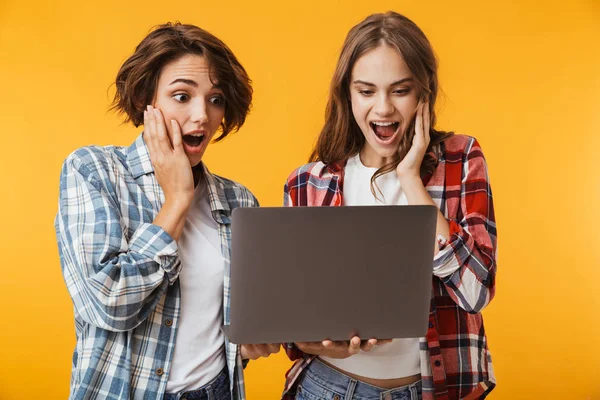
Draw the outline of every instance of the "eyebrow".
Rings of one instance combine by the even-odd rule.
[[[411,77],[407,77],[392,83],[390,86],[394,86],[407,82],[415,80]],[[376,85],[372,83],[360,80],[356,80],[352,83],[355,84],[360,84],[365,85],[371,87],[376,87]]]
[[[173,85],[176,83],[183,83],[191,86],[195,88],[199,87],[198,86],[198,84],[196,81],[188,79],[181,78],[177,78],[179,79],[176,79],[169,84],[169,86]],[[221,86],[217,84],[213,84],[213,89],[217,89],[221,90]]]
[[[198,83],[193,80],[188,79],[178,78],[171,82],[169,85],[173,85],[176,83],[183,83],[192,86],[196,88],[198,87]]]

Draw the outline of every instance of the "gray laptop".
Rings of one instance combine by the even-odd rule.
[[[347,340],[357,334],[364,340],[373,337],[381,339],[423,337],[427,330],[432,282],[432,267],[437,209],[433,206],[346,206],[340,207],[238,208],[232,213],[231,297],[230,325],[222,327],[232,343],[248,344],[332,340]]]

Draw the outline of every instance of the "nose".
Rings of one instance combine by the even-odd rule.
[[[192,105],[190,118],[192,122],[202,125],[208,122],[207,105],[206,100],[202,99],[197,99]]]
[[[376,101],[373,110],[377,115],[382,116],[388,116],[394,113],[394,107],[387,93],[381,93],[376,99]]]

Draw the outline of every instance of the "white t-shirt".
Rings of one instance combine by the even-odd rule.
[[[208,383],[217,376],[226,364],[223,333],[220,328],[223,322],[223,298],[224,260],[222,255],[217,223],[212,216],[205,182],[201,181],[195,189],[194,200],[189,210],[183,232],[178,245],[182,268],[178,278],[181,292],[181,315],[175,345],[173,359],[166,390],[170,393],[196,389]]]
[[[407,339],[395,339],[390,343],[374,347],[371,351],[367,352],[362,351],[345,359],[337,359],[321,356],[323,360],[343,370],[356,375],[377,379],[392,379],[415,375],[420,373],[419,338],[411,338]],[[371,179],[377,169],[364,166],[358,154],[348,160],[345,169],[343,195],[344,205],[407,205],[407,200],[395,171],[390,172],[380,176],[376,179],[375,193],[378,199],[371,193]]]

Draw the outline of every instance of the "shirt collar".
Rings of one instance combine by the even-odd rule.
[[[134,179],[136,179],[145,174],[153,173],[154,171],[150,158],[148,149],[143,138],[143,132],[137,138],[131,146],[127,150],[127,163]]]
[[[218,213],[222,213],[229,217],[231,212],[231,208],[227,197],[226,190],[231,190],[231,188],[225,186],[223,181],[211,173],[203,162],[201,162],[201,166],[204,177],[204,184],[207,185],[210,207],[214,217],[217,218],[215,214]]]
[[[328,164],[323,164],[323,167],[321,168],[319,176],[322,178],[331,177],[335,177],[340,178],[343,176],[344,170],[347,160],[336,163]]]
[[[226,192],[232,189],[224,185],[223,181],[211,173],[202,161],[200,166],[204,179],[200,184],[206,184],[209,202],[212,214],[216,221],[222,223],[231,215],[231,209]],[[143,138],[142,132],[127,150],[127,163],[134,179],[146,174],[154,173],[154,169],[150,157],[148,148]]]

